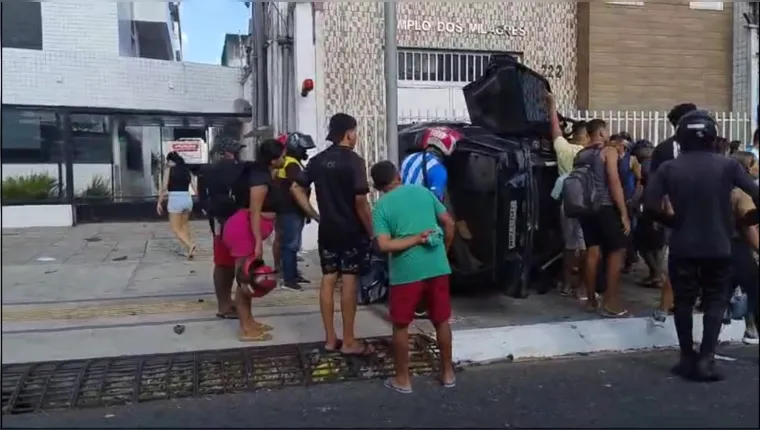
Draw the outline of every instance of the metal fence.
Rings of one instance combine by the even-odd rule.
[[[586,111],[580,110],[561,112],[566,117],[578,120],[603,119],[609,123],[610,133],[629,132],[635,140],[646,139],[656,144],[673,134],[673,128],[667,119],[667,111]],[[383,114],[358,117],[358,142],[356,150],[366,160],[368,168],[374,163],[386,158],[385,133],[385,118]],[[717,119],[720,135],[728,139],[741,141],[745,146],[751,142],[753,126],[750,115],[746,113],[724,112],[715,112],[713,116]],[[441,121],[454,122],[470,122],[466,111],[404,111],[399,114],[399,126],[416,123]]]

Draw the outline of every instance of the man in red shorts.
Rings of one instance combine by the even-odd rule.
[[[409,339],[408,326],[414,319],[415,310],[422,300],[426,302],[429,316],[436,329],[436,335],[441,357],[441,384],[448,389],[456,385],[452,359],[452,336],[450,324],[451,308],[449,289],[449,276],[451,272],[447,252],[454,236],[455,222],[438,198],[428,189],[420,185],[403,185],[396,167],[389,160],[374,164],[370,171],[375,189],[384,193],[373,208],[373,230],[380,250],[389,254],[390,286],[390,318],[393,325],[393,350],[395,362],[395,376],[384,383],[387,387],[404,394],[412,393],[411,376],[409,370]]]
[[[199,176],[199,203],[208,217],[213,239],[213,281],[218,305],[217,318],[234,319],[238,318],[232,297],[232,289],[235,278],[235,258],[231,256],[221,237],[221,226],[237,211],[237,204],[230,197],[231,189],[243,173],[243,164],[240,160],[239,153],[244,146],[235,139],[218,137],[211,151],[213,162],[201,169]]]

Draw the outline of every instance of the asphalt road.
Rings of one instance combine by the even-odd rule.
[[[459,387],[447,390],[442,389],[429,378],[415,380],[415,392],[410,395],[401,395],[384,388],[381,381],[336,384],[167,402],[159,402],[112,408],[2,417],[2,428],[241,428],[323,427],[338,428],[533,428],[542,427],[565,428],[656,428],[679,427],[702,428],[759,428],[758,403],[758,348],[730,347],[721,352],[735,361],[720,361],[729,378],[724,382],[709,385],[689,383],[670,377],[668,370],[675,356],[674,351],[592,357],[527,363],[502,364],[469,369],[459,374]]]

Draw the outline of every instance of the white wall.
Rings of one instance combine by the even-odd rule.
[[[242,96],[239,69],[218,66],[124,57],[120,57],[118,7],[117,2],[42,2],[43,34],[43,51],[2,48],[2,103],[9,104],[92,107],[187,112],[233,112],[233,100]],[[135,3],[134,19],[151,18],[166,22],[168,11],[165,1],[158,4]]]
[[[0,221],[1,228],[20,228],[43,227],[72,227],[74,218],[72,205],[30,205],[28,206],[3,206]]]
[[[318,123],[319,121],[317,109],[317,95],[314,90],[306,97],[302,97],[300,92],[303,81],[307,79],[315,80],[315,85],[319,86],[321,82],[317,82],[316,49],[314,41],[314,22],[311,3],[299,3],[295,6],[294,15],[294,48],[295,70],[294,94],[285,96],[294,98],[296,107],[296,123],[298,131],[311,135],[316,141],[320,140]]]
[[[41,6],[43,39],[43,51],[49,51],[64,50],[118,55],[119,49],[118,16],[118,7],[116,2],[43,2]],[[3,49],[3,67],[7,66],[7,60]]]
[[[134,12],[134,19],[136,20],[152,22],[159,22],[168,23],[170,19],[169,8],[167,2],[159,1],[161,2],[133,2]]]
[[[2,100],[4,104],[53,105],[189,112],[233,112],[233,101],[242,96],[242,86],[239,81],[240,70],[220,66],[123,57],[72,51],[38,51],[4,48],[2,52],[3,59],[2,76]]]

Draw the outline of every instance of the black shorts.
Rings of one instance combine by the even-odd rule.
[[[352,244],[348,243],[340,246],[320,244],[318,249],[319,253],[321,269],[324,275],[337,273],[348,275],[359,275],[362,268],[369,254],[369,240],[360,240]]]
[[[623,225],[618,210],[613,206],[602,206],[598,213],[588,217],[581,218],[581,225],[587,249],[597,246],[601,247],[606,252],[613,252],[622,249],[627,248],[628,244],[629,238],[623,231]]]

